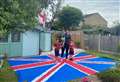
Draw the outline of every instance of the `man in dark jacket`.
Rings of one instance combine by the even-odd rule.
[[[69,32],[67,31],[63,34],[65,35],[61,38],[64,38],[64,40],[63,44],[61,57],[63,57],[64,53],[65,50],[66,52],[66,60],[68,57],[69,45],[70,39],[71,41],[71,36]]]

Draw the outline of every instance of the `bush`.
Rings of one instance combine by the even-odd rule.
[[[76,41],[75,44],[77,48],[80,48],[80,41]]]
[[[120,82],[120,70],[116,69],[111,69],[111,70],[103,72],[99,74],[98,73],[98,77],[103,81],[101,82]]]
[[[120,44],[118,44],[118,46],[117,51],[120,52]]]
[[[15,71],[14,71],[11,69],[10,68],[8,63],[6,59],[5,59],[3,63],[3,65],[1,69],[0,70],[1,70],[0,75],[0,82],[18,82],[17,79],[17,77]]]

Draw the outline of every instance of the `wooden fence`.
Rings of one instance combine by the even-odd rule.
[[[85,47],[86,47],[92,50],[96,50],[106,52],[110,52],[113,53],[111,52],[115,53],[119,51],[118,48],[118,47],[120,44],[120,36],[108,36],[94,35],[84,35]]]
[[[72,39],[74,42],[79,42],[80,40],[80,48],[85,49],[95,50],[109,53],[118,53],[118,47],[120,44],[120,36],[114,36],[110,35],[112,36],[108,35],[107,36],[99,35],[87,35],[85,34],[81,31],[70,31]],[[56,35],[57,34],[61,32],[59,31],[54,31],[52,35],[52,43],[54,43]]]

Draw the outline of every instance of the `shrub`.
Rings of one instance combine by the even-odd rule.
[[[80,48],[80,41],[76,41],[75,44],[77,48]]]
[[[118,46],[117,51],[120,52],[120,44],[118,44]]]
[[[106,71],[99,74],[98,73],[98,77],[103,81],[101,82],[120,82],[120,70],[116,69],[113,69]]]

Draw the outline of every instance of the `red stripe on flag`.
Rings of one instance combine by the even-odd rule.
[[[42,80],[43,80],[53,72],[62,65],[64,64],[64,62],[60,62],[62,63],[58,64],[47,72],[47,73],[40,78],[39,79],[38,78],[36,82],[42,82]]]
[[[63,59],[61,57],[57,57],[57,58],[53,55],[49,54],[48,56],[54,60],[61,61]]]
[[[78,70],[83,72],[89,75],[94,74],[97,72],[89,68],[79,64],[77,64],[69,60],[66,60],[66,63],[71,66]]]
[[[48,56],[53,59],[55,59],[55,55],[51,54],[48,55]]]
[[[42,62],[35,63],[29,64],[28,64],[21,65],[15,66],[10,67],[14,70],[20,70],[24,69],[31,68],[38,66],[42,66],[54,63],[53,59],[52,61]]]
[[[97,72],[98,71],[96,71],[92,69],[79,64],[77,64],[72,61],[65,59],[62,60],[67,64],[68,64],[76,69],[77,69],[89,75],[94,74]],[[83,60],[87,58],[92,58],[97,56],[89,55],[87,56],[83,56],[75,59],[78,60],[83,59]],[[52,58],[56,57],[53,55],[52,55],[48,55]],[[59,60],[63,58],[58,57],[59,59]]]

